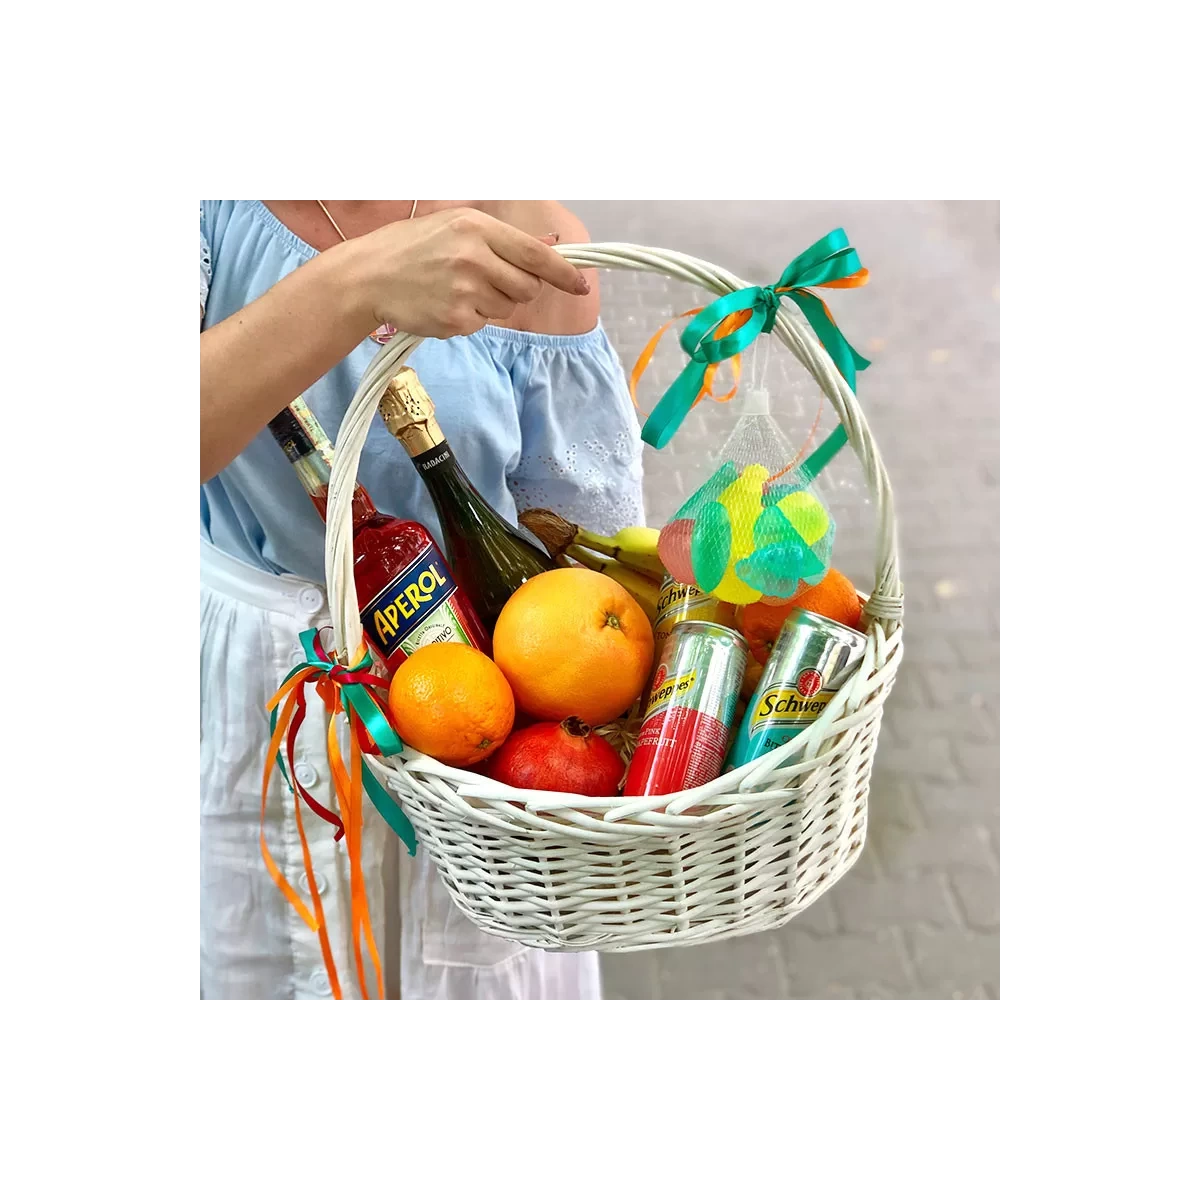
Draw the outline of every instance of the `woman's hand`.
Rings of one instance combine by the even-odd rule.
[[[517,306],[536,300],[545,282],[570,295],[587,295],[591,288],[583,275],[543,241],[477,210],[450,209],[408,221],[395,222],[336,248],[346,256],[352,280],[369,316],[370,328],[385,323],[420,336],[443,338],[471,334],[490,322],[509,320]]]

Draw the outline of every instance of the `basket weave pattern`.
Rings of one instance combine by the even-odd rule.
[[[773,928],[813,902],[852,866],[865,843],[869,781],[883,706],[900,660],[902,600],[890,486],[856,399],[802,319],[784,306],[774,332],[816,379],[836,409],[863,469],[879,514],[875,587],[865,606],[869,627],[865,659],[814,723],[786,745],[706,785],[670,796],[597,799],[515,789],[415,753],[365,761],[400,800],[456,904],[470,920],[489,933],[540,948],[625,950],[697,943]],[[330,491],[326,562],[338,652],[357,647],[362,637],[352,571],[350,502],[363,443],[384,386],[420,340],[401,333],[379,352],[365,376],[338,433]],[[575,265],[656,271],[722,294],[747,285],[719,268],[671,251],[616,244],[561,247],[560,252]]]

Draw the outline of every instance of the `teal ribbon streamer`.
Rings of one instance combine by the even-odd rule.
[[[680,336],[680,344],[691,360],[660,400],[643,427],[642,441],[661,450],[670,440],[697,399],[707,366],[730,358],[746,349],[760,333],[771,333],[784,296],[795,301],[850,388],[856,391],[856,372],[871,365],[846,340],[818,297],[805,289],[850,276],[861,270],[861,261],[840,227],[819,240],[789,263],[777,283],[769,287],[748,286],[716,299],[693,318]],[[739,310],[750,313],[742,327],[719,339],[712,334],[723,319]]]
[[[345,706],[354,711],[382,755],[394,755],[405,749],[403,743],[383,714],[378,703],[362,680],[369,675],[369,655],[346,669],[331,659],[320,643],[318,630],[311,629],[301,632],[300,641],[305,653],[305,662],[294,668],[285,679],[285,683],[308,666],[327,675],[340,686]],[[416,854],[417,840],[414,828],[400,806],[379,782],[364,762],[362,780],[364,790],[387,824],[406,846],[410,855]],[[287,775],[281,756],[277,756],[286,779]],[[275,716],[273,712],[271,726],[274,731]]]

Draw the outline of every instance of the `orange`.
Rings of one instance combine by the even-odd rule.
[[[494,660],[510,683],[520,711],[541,719],[560,721],[573,716],[594,727],[610,722],[625,712],[642,692],[652,665],[655,644],[649,619],[633,596],[609,576],[594,571],[563,568],[533,576],[512,595],[501,612],[493,633]]]
[[[799,608],[819,614],[855,629],[859,628],[862,604],[851,581],[840,572],[830,569],[821,583],[809,588],[783,605],[758,602],[747,606],[740,611],[738,623],[749,644],[754,658],[759,662],[765,664],[784,623],[793,610]]]
[[[481,651],[461,643],[437,643],[419,648],[395,670],[389,689],[389,705],[395,728],[406,744],[451,766],[466,767],[481,761],[501,746],[511,730],[515,714],[513,693],[501,670]]]

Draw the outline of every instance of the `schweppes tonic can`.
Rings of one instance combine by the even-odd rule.
[[[841,685],[851,676],[864,657],[867,640],[863,634],[825,617],[798,609],[785,622],[756,690],[747,707],[727,764],[732,770],[785,744],[818,718]]]
[[[734,605],[719,600],[694,586],[677,582],[668,574],[664,579],[659,595],[653,627],[656,655],[661,658],[669,634],[676,625],[685,620],[710,622],[732,628]]]
[[[748,654],[748,646],[741,634],[711,622],[682,621],[670,632],[661,661],[652,676],[645,716],[631,761],[624,791],[626,795],[662,795],[705,784],[720,774],[732,733],[733,715]]]

